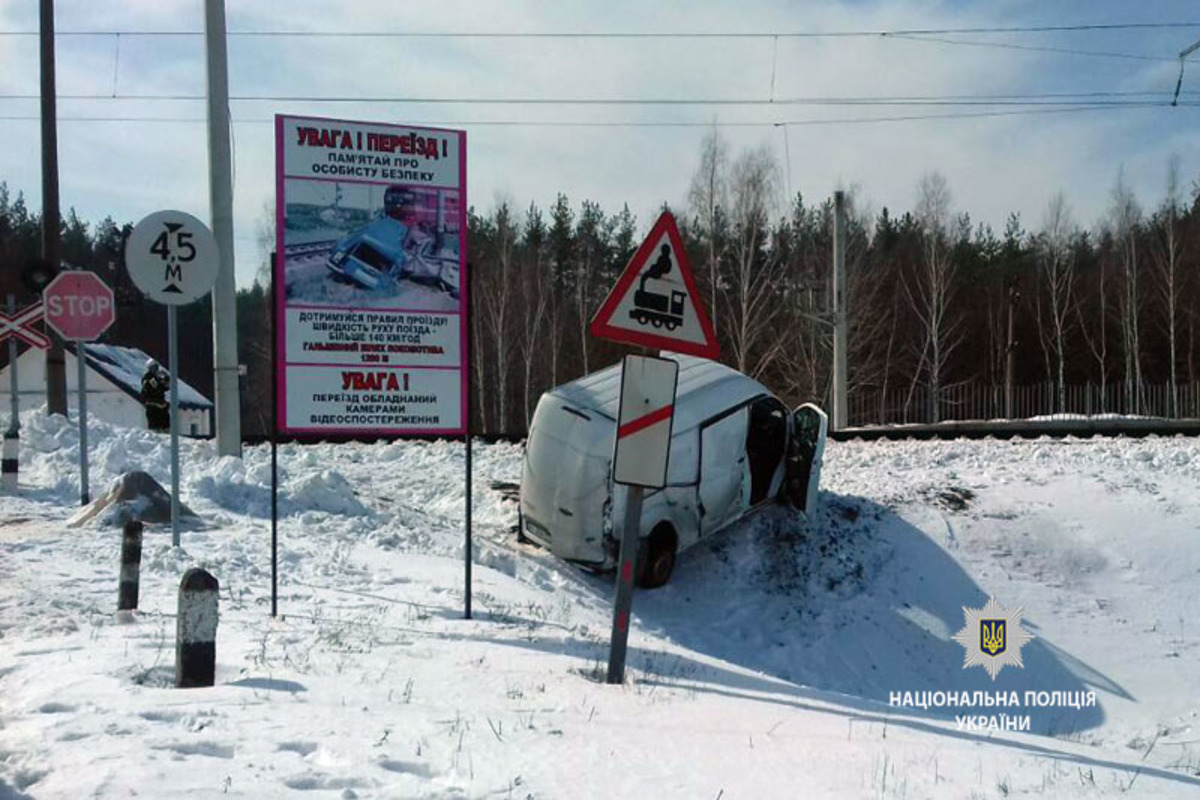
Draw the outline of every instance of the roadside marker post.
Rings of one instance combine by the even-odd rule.
[[[142,537],[144,526],[140,520],[129,520],[123,527],[118,603],[118,611],[133,610],[138,609],[140,576],[140,562],[142,550]]]
[[[177,613],[176,672],[176,688],[212,687],[215,681],[215,646],[218,621],[219,582],[214,576],[202,569],[192,568],[185,572],[180,584]]]

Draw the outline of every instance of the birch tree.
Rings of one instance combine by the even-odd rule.
[[[495,375],[494,391],[488,393],[494,396],[498,431],[505,432],[509,424],[509,401],[508,366],[513,299],[516,295],[516,277],[513,257],[517,231],[509,203],[505,200],[499,203],[491,224],[491,247],[488,255],[488,280],[481,282],[481,301],[486,333],[494,355]]]
[[[950,251],[949,231],[951,195],[946,179],[940,172],[928,173],[920,180],[915,215],[922,231],[922,256],[914,278],[903,282],[905,294],[919,325],[921,344],[921,360],[927,377],[930,422],[937,422],[940,417],[940,401],[943,394],[946,368],[953,351],[961,340],[958,334],[958,325],[951,315],[951,305],[954,298],[956,270]]]
[[[1139,321],[1141,306],[1138,257],[1138,236],[1141,225],[1141,209],[1127,182],[1122,167],[1113,190],[1110,220],[1114,239],[1119,249],[1123,280],[1120,307],[1125,403],[1126,413],[1138,413],[1141,407],[1142,371]]]
[[[727,204],[728,144],[714,125],[702,142],[700,165],[693,177],[689,193],[689,201],[699,222],[700,234],[704,241],[709,293],[709,307],[714,328],[718,327],[718,312],[717,295],[719,284],[720,261],[723,254],[723,210]]]
[[[779,354],[783,339],[775,325],[782,308],[777,292],[781,289],[779,259],[769,246],[768,228],[770,212],[775,207],[779,173],[774,157],[769,149],[764,146],[743,152],[732,164],[730,178],[730,218],[732,230],[728,271],[722,284],[720,295],[727,313],[725,327],[733,354],[734,366],[741,372],[757,377],[770,365]]]
[[[1180,213],[1181,202],[1179,188],[1180,159],[1177,155],[1170,159],[1168,167],[1166,193],[1163,204],[1157,216],[1154,255],[1156,289],[1164,308],[1163,322],[1168,342],[1168,413],[1173,416],[1178,415],[1177,364],[1180,300],[1184,275],[1181,270],[1186,248],[1187,239]]]
[[[1075,263],[1072,249],[1075,228],[1064,194],[1060,191],[1051,199],[1045,214],[1043,228],[1037,244],[1040,271],[1045,287],[1046,319],[1048,330],[1042,324],[1041,298],[1038,307],[1039,333],[1049,344],[1044,349],[1053,356],[1053,379],[1056,389],[1056,410],[1061,413],[1066,411],[1065,363],[1067,358],[1066,340],[1069,329],[1069,314],[1074,301],[1075,281]]]
[[[535,203],[531,203],[527,212],[523,233],[524,257],[521,285],[523,307],[521,317],[523,385],[522,392],[525,430],[528,430],[531,419],[531,404],[533,396],[533,376],[535,363],[550,349],[557,349],[558,337],[552,334],[546,335],[547,312],[549,308],[552,294],[551,282],[544,263],[546,244],[546,229],[541,212]]]

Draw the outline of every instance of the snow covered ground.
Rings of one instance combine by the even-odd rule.
[[[1200,494],[1200,441],[1189,439],[829,443],[820,526],[808,532],[785,509],[771,508],[682,556],[670,585],[638,594],[626,685],[603,684],[612,578],[583,573],[514,540],[515,506],[488,484],[519,479],[521,449],[508,444],[476,445],[474,621],[463,620],[463,446],[452,442],[281,447],[280,617],[269,617],[269,450],[248,448],[244,462],[215,457],[211,443],[183,441],[183,500],[210,522],[173,551],[168,530],[148,530],[142,560],[141,610],[130,619],[115,614],[120,532],[100,527],[66,528],[77,494],[76,429],[62,420],[30,413],[23,429],[20,496],[0,498],[0,798],[193,797],[809,798],[1200,797]],[[175,589],[185,568],[205,566],[222,582],[216,687],[173,689]],[[1015,690],[1096,692],[1098,706],[987,710],[1030,715],[1029,733],[959,729],[954,710],[894,707],[892,692]],[[1024,669],[1004,668],[994,684],[982,669],[962,670],[963,648],[950,638],[963,624],[962,606],[981,607],[990,594],[1005,606],[1022,606],[1034,641],[1024,647]],[[155,434],[97,424],[90,431],[94,495],[125,470],[145,469],[169,486],[167,441]]]

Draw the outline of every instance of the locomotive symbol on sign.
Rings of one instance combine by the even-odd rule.
[[[686,291],[681,291],[661,280],[671,271],[672,263],[670,245],[662,244],[659,257],[641,277],[639,281],[639,288],[634,295],[634,307],[628,314],[641,325],[651,324],[655,328],[665,327],[669,330],[673,330],[684,322],[684,308],[687,297]],[[648,281],[654,281],[650,290],[646,290]]]
[[[591,333],[597,337],[651,348],[712,358],[719,357],[719,346],[697,290],[675,220],[669,212],[664,211],[634,255],[592,320]]]

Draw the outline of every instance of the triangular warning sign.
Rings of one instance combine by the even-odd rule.
[[[715,359],[719,356],[719,348],[714,331],[701,301],[674,217],[665,210],[657,221],[592,319],[590,329],[593,337]]]

